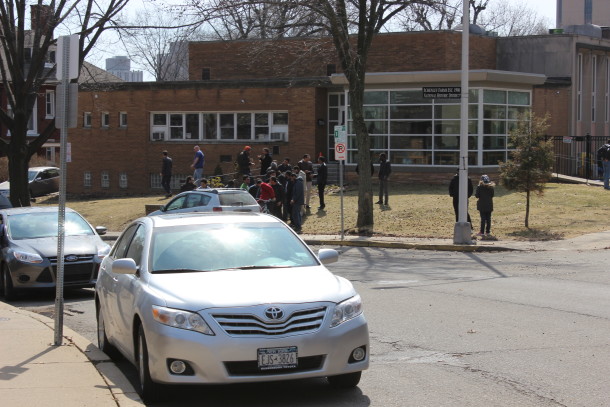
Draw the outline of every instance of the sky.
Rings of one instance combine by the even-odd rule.
[[[499,4],[509,4],[513,5],[520,4],[524,4],[548,20],[549,28],[555,28],[556,16],[556,6],[557,0],[494,0],[494,3]],[[112,54],[96,54],[94,58],[88,58],[89,62],[91,62],[103,69],[105,68],[105,58],[107,58],[118,55],[125,55],[126,53],[119,52]],[[150,3],[151,0],[131,0],[129,4],[126,8],[129,14],[133,15],[139,11],[140,11],[144,3]],[[164,0],[157,3],[174,3],[183,4],[185,0]],[[132,70],[144,70],[140,67],[137,67],[132,62]],[[144,73],[145,79],[143,80],[153,80],[146,72]]]

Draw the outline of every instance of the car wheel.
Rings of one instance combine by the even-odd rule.
[[[116,359],[119,355],[117,348],[112,345],[108,340],[105,330],[105,323],[101,307],[101,305],[98,310],[97,317],[97,330],[98,348],[101,350],[112,359]]]
[[[138,331],[136,356],[137,354],[137,367],[139,379],[139,393],[145,403],[152,402],[160,399],[160,397],[162,390],[162,385],[153,382],[150,375],[148,359],[148,349],[146,344],[146,340],[143,327],[140,324]]]
[[[328,376],[327,379],[329,383],[332,387],[339,388],[352,388],[358,385],[361,378],[361,372],[355,372],[351,373],[333,376]]]
[[[15,292],[8,268],[6,265],[2,265],[0,272],[0,295],[7,301],[12,301],[15,297]]]

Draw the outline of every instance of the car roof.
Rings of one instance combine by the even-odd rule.
[[[39,206],[33,207],[17,207],[2,209],[1,211],[9,215],[15,214],[34,213],[39,213],[58,212],[58,206]],[[67,212],[77,212],[70,208],[66,207],[65,210]]]
[[[225,224],[234,223],[275,223],[284,224],[280,220],[273,216],[265,214],[253,212],[188,212],[184,213],[165,214],[161,216],[156,216],[140,218],[150,220],[154,227],[168,227],[182,225],[195,225],[216,224],[221,223]]]
[[[39,166],[37,167],[31,167],[27,169],[30,171],[42,171],[48,169],[55,169],[59,170],[59,168],[58,167],[46,166]]]

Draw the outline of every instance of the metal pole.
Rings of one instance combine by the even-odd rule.
[[[62,106],[58,106],[63,112],[62,119],[60,125],[60,180],[59,195],[58,218],[58,245],[57,254],[56,277],[55,318],[55,326],[54,345],[58,346],[62,345],[63,331],[64,291],[64,254],[65,220],[66,171],[66,162],[68,115],[69,83],[69,49],[67,37],[60,37],[59,40],[64,41],[63,54],[59,57],[63,59],[62,68],[61,91],[63,94],[63,99]]]
[[[468,116],[469,74],[469,0],[463,0],[462,42],[461,84],[461,111],[459,173],[459,192],[458,221],[455,225],[454,230],[454,244],[472,244],[471,229],[471,224],[467,222],[468,204]]]
[[[341,204],[340,205],[341,227],[341,240],[344,240],[344,205],[343,176],[343,172],[344,160],[339,160],[339,164],[340,192],[340,200]]]

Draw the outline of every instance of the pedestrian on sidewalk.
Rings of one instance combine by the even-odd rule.
[[[449,194],[453,199],[453,205],[455,216],[455,222],[457,223],[459,220],[459,167],[449,185]],[[468,189],[466,205],[467,213],[467,219],[468,223],[472,224],[471,218],[468,211],[468,198],[472,197],[473,191],[473,185],[472,180],[468,177],[467,182]]]
[[[490,236],[491,221],[491,217],[493,210],[493,205],[494,189],[495,183],[491,181],[489,175],[482,175],[481,179],[476,189],[475,197],[478,198],[477,205],[477,209],[480,213],[481,224],[480,227],[479,236]]]
[[[161,180],[161,184],[166,193],[165,197],[167,198],[172,196],[171,189],[172,164],[172,159],[168,155],[168,153],[165,149],[162,153],[163,158],[162,159]]]
[[[379,199],[377,204],[383,204],[388,207],[389,201],[388,180],[391,173],[391,163],[388,161],[385,153],[381,153],[379,156],[379,163],[380,165],[378,175],[380,187],[379,192]]]
[[[201,185],[201,180],[203,177],[203,170],[205,158],[203,153],[198,145],[193,147],[194,153],[194,159],[191,165],[191,168],[194,169],[193,177],[196,185],[199,186]]]
[[[319,211],[323,211],[325,208],[325,198],[324,194],[325,190],[325,187],[327,183],[327,176],[328,170],[327,172],[326,158],[323,156],[319,156],[318,161],[319,165],[317,171],[317,184],[319,200],[320,204],[318,208]]]
[[[610,190],[610,139],[608,139],[606,144],[600,147],[597,152],[598,159],[601,161],[601,165],[603,170],[603,181],[605,190]]]

